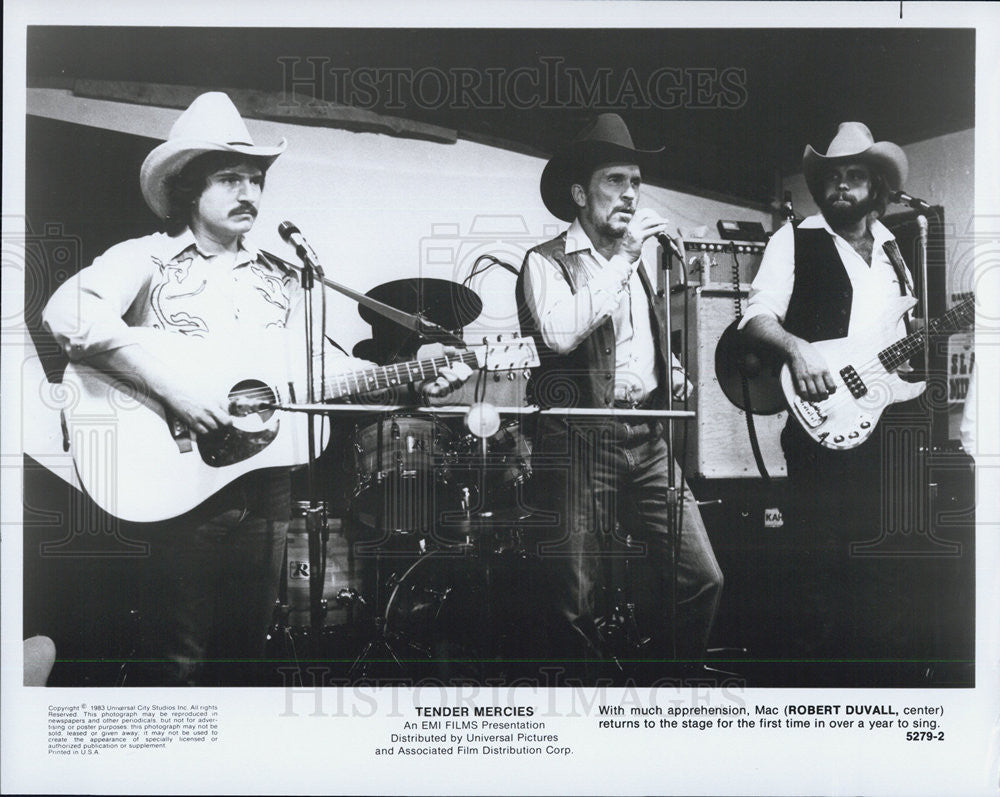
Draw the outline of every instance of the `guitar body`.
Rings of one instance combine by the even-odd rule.
[[[307,415],[264,409],[236,417],[233,427],[217,434],[200,436],[172,419],[158,400],[137,390],[135,380],[116,378],[81,363],[70,363],[62,381],[73,397],[63,416],[78,478],[88,494],[102,509],[121,519],[134,522],[154,522],[174,517],[197,506],[238,477],[261,468],[300,465],[308,461]],[[288,400],[281,336],[255,341],[244,356],[230,350],[222,352],[202,340],[151,330],[142,339],[143,346],[191,380],[221,396],[252,391],[252,397],[263,402]],[[317,437],[318,451],[326,441]]]
[[[238,477],[257,469],[300,465],[309,462],[308,417],[305,413],[276,410],[272,406],[306,401],[305,376],[305,362],[289,362],[289,346],[282,330],[241,337],[238,351],[201,339],[137,327],[134,332],[144,349],[206,392],[229,398],[233,427],[208,435],[198,435],[171,417],[157,398],[144,394],[126,373],[117,378],[82,363],[70,363],[62,381],[70,397],[62,418],[79,481],[96,504],[109,513],[130,522],[154,522],[172,518],[196,507]],[[336,399],[437,376],[440,371],[459,361],[494,373],[523,370],[538,366],[538,355],[531,338],[498,338],[464,353],[334,375],[323,387],[322,395]],[[316,431],[316,452],[324,448],[329,434]]]
[[[891,404],[915,398],[925,392],[924,382],[906,382],[893,371],[886,370],[878,355],[897,339],[897,329],[901,318],[917,301],[911,297],[899,297],[885,316],[869,329],[862,330],[846,338],[817,342],[812,345],[824,356],[837,390],[820,402],[807,401],[797,395],[787,364],[781,368],[780,383],[792,416],[817,443],[829,449],[844,450],[856,447],[868,439],[885,409]]]

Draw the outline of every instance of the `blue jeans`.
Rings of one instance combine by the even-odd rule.
[[[626,536],[639,546],[640,554],[630,556],[630,562],[643,570],[649,585],[645,615],[651,618],[655,649],[664,656],[671,653],[669,642],[673,629],[677,660],[700,660],[704,655],[724,581],[693,495],[674,465],[676,492],[683,495],[679,549],[677,555],[677,628],[670,629],[672,542],[668,521],[668,453],[660,424],[652,421],[638,424],[601,420],[568,423],[548,418],[540,426],[533,453],[534,499],[537,508],[550,513],[551,523],[538,547],[551,603],[568,626],[575,650],[566,652],[588,658],[603,656],[601,635],[597,628],[600,586],[611,588],[619,585],[608,583],[609,563],[620,557]]]

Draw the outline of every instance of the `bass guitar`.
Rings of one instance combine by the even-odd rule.
[[[928,332],[931,336],[957,331],[970,325],[974,318],[974,297],[969,297],[927,326],[927,331],[918,331],[886,345],[895,335],[900,319],[917,301],[911,297],[898,297],[886,315],[871,328],[844,338],[817,342],[812,344],[825,359],[837,388],[826,399],[816,402],[801,398],[797,393],[787,364],[782,367],[780,377],[781,388],[790,409],[790,414],[814,440],[830,450],[846,450],[858,446],[871,435],[884,410],[891,404],[916,398],[925,391],[925,382],[907,382],[897,374],[897,369],[926,347]]]

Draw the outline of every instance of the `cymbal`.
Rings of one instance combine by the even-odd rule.
[[[409,278],[384,283],[368,291],[366,295],[405,312],[422,314],[426,319],[448,330],[460,329],[476,319],[482,311],[482,301],[475,291],[467,287],[444,279],[426,278]],[[359,306],[359,315],[374,327],[392,327],[402,332],[406,331],[366,307]]]

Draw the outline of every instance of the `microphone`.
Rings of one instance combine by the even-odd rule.
[[[913,209],[921,211],[932,211],[931,206],[923,200],[909,195],[902,191],[896,191],[890,194],[890,200],[895,203],[907,205]]]
[[[780,211],[784,223],[786,224],[795,220],[795,213],[793,205],[792,191],[785,191],[783,195],[783,200],[780,207]]]
[[[684,253],[678,241],[665,233],[660,233],[655,236],[657,240],[663,248],[671,250],[683,264],[684,260]]]
[[[312,267],[317,273],[322,274],[322,269],[317,255],[294,223],[286,220],[279,225],[278,230],[279,234],[284,241],[294,246],[296,253],[303,262]]]

